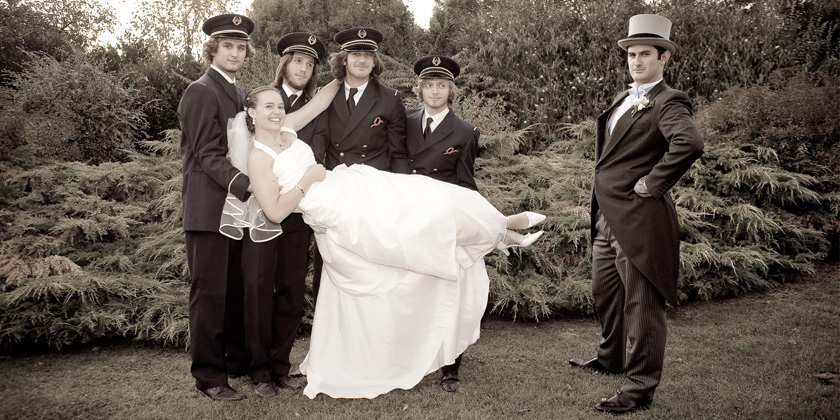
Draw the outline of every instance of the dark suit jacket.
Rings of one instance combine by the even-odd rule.
[[[234,167],[226,157],[228,151],[227,130],[228,119],[234,118],[244,105],[244,91],[228,81],[214,69],[208,68],[205,74],[187,87],[179,104],[178,112],[181,128],[181,148],[183,182],[182,193],[183,222],[185,231],[199,231],[218,232],[224,202],[228,189],[241,200],[246,201],[249,195],[247,189],[250,184],[249,178]]]
[[[428,139],[423,138],[422,120],[425,108],[412,108],[407,110],[407,143],[411,173],[426,175],[442,181],[462,186],[477,191],[474,175],[474,166],[480,133],[476,127],[458,117],[451,109],[441,122],[430,135]]]
[[[702,153],[703,143],[701,136],[691,117],[692,109],[690,99],[682,92],[670,88],[662,81],[651,89],[647,95],[654,105],[630,116],[631,110],[619,118],[611,138],[607,138],[606,129],[610,113],[629,95],[626,91],[616,96],[611,106],[596,121],[596,161],[592,188],[591,211],[592,238],[595,236],[595,214],[599,208],[617,240],[630,260],[652,283],[668,301],[677,304],[677,281],[679,265],[679,228],[674,204],[669,191]],[[647,176],[645,183],[652,197],[642,197],[634,192],[634,185],[642,176]]]
[[[321,159],[327,169],[332,169],[341,164],[366,164],[382,170],[400,173],[409,173],[408,154],[406,148],[406,123],[405,108],[399,92],[371,79],[351,116],[347,107],[344,89],[339,89],[330,106],[319,118],[318,124],[327,124],[328,130],[317,129],[311,144],[317,160]]]

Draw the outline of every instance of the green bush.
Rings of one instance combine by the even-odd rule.
[[[700,109],[696,117],[706,142],[712,144],[730,144],[738,147],[771,148],[775,151],[773,157],[783,172],[767,173],[754,173],[751,178],[740,181],[745,185],[773,187],[757,200],[758,206],[779,205],[795,214],[800,224],[827,234],[833,243],[830,258],[840,259],[840,151],[840,117],[835,106],[821,104],[836,104],[840,102],[840,77],[819,73],[810,73],[800,68],[776,70],[771,76],[768,84],[746,88],[734,88],[722,93],[716,101]],[[791,199],[799,179],[808,178],[806,185],[822,196],[807,201]],[[773,182],[772,176],[782,176]]]
[[[1,118],[18,118],[23,112],[27,117],[17,122],[23,124],[25,142],[33,144],[35,153],[43,153],[52,158],[65,161],[77,160],[97,164],[109,161],[122,161],[126,160],[138,135],[145,133],[147,123],[134,89],[126,88],[124,79],[103,70],[101,63],[92,62],[83,52],[75,52],[61,62],[52,57],[42,54],[34,54],[21,73],[14,74],[10,83],[13,89],[10,93],[16,112]],[[57,142],[60,147],[53,149],[47,147]],[[5,137],[5,133],[0,133],[0,137]]]
[[[97,47],[91,51],[90,56],[97,62],[101,62],[105,70],[118,76],[126,88],[134,92],[135,102],[142,105],[142,109],[147,123],[146,130],[138,134],[137,138],[160,139],[165,131],[179,126],[177,115],[177,109],[182,95],[187,86],[202,75],[207,68],[192,56],[168,54],[162,56],[159,51],[155,50],[150,41],[125,35],[118,46]]]

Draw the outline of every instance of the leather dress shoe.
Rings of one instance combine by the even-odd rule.
[[[596,410],[615,414],[622,414],[632,412],[636,410],[646,408],[651,404],[652,400],[645,397],[635,398],[622,391],[618,391],[614,396],[608,399],[604,399],[594,407]]]
[[[221,386],[200,390],[197,388],[195,390],[210,398],[217,401],[238,401],[246,398],[241,394],[227,384]]]
[[[275,384],[280,388],[285,388],[295,390],[302,388],[302,385],[295,379],[287,375],[280,375],[275,380]]]
[[[611,371],[600,363],[596,357],[588,360],[578,358],[574,358],[569,360],[569,364],[574,367],[589,368],[604,374],[616,374],[621,372]]]
[[[460,380],[457,372],[450,372],[445,374],[444,374],[440,382],[442,389],[448,392],[456,392],[460,385]]]
[[[255,384],[254,389],[257,394],[263,397],[269,398],[277,395],[277,392],[274,386],[271,382],[260,382]]]

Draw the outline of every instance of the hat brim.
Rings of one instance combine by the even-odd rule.
[[[234,39],[239,40],[250,41],[250,36],[246,34],[238,32],[217,32],[219,33],[214,33],[209,36],[216,38]]]
[[[618,45],[626,51],[629,46],[636,45],[652,45],[661,47],[671,52],[672,56],[676,52],[677,48],[676,44],[671,41],[662,38],[650,37],[635,37],[633,38],[627,38],[618,41]]]
[[[311,51],[308,48],[290,47],[283,50],[278,50],[278,53],[282,56],[289,54],[299,53],[313,58],[316,63],[320,63],[321,59],[318,55],[317,52]]]

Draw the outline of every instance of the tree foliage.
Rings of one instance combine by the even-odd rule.
[[[196,48],[201,46],[205,36],[201,29],[203,22],[212,16],[223,13],[228,13],[227,7],[228,3],[222,0],[141,0],[133,15],[131,24],[134,29],[134,36],[142,39],[150,45],[152,50],[164,55],[169,54],[201,57],[201,50]]]
[[[0,2],[0,31],[3,37],[3,41],[0,45],[0,86],[7,86],[12,73],[21,71],[29,56],[26,52],[41,52],[60,59],[73,47],[73,43],[67,33],[53,25],[45,14],[34,9],[26,2],[14,1]]]
[[[26,26],[33,18],[37,25],[39,20],[32,12],[36,13],[53,28],[65,34],[72,44],[78,47],[85,47],[89,46],[98,39],[100,35],[112,29],[116,17],[114,9],[108,5],[96,0],[7,0],[8,8],[17,12],[24,12],[22,16],[26,19],[22,22],[6,22]],[[33,31],[31,34],[37,36]]]
[[[806,64],[812,70],[823,68],[835,72],[840,52],[837,48],[838,30],[836,18],[837,2],[778,0],[763,2],[748,2],[739,0],[661,1],[622,0],[607,2],[592,0],[541,1],[535,0],[445,0],[435,10],[430,29],[434,49],[443,54],[457,55],[470,72],[493,80],[493,90],[511,103],[523,124],[540,123],[548,138],[565,124],[596,116],[609,102],[615,93],[632,81],[627,73],[624,53],[615,41],[626,36],[628,17],[640,13],[658,13],[672,20],[671,38],[679,48],[666,69],[665,78],[670,85],[702,100],[710,100],[726,89],[737,86],[747,87],[766,83],[774,69]],[[803,39],[812,41],[806,46],[801,45]]]
[[[14,104],[12,113],[0,116],[0,120],[8,118],[6,125],[12,132],[10,137],[19,139],[19,143],[14,145],[23,149],[9,151],[23,159],[42,157],[48,157],[61,160],[77,160],[94,163],[124,159],[133,150],[135,137],[145,134],[146,122],[142,109],[143,103],[138,103],[135,89],[126,86],[125,79],[103,70],[101,63],[91,61],[83,52],[73,52],[61,62],[45,54],[33,54],[21,73],[14,74],[10,82],[12,89],[6,91]]]
[[[327,43],[329,51],[337,51],[339,47],[332,42],[334,35],[342,30],[354,27],[372,27],[382,31],[384,39],[380,46],[379,53],[407,61],[415,59],[427,54],[424,42],[423,30],[414,23],[412,14],[402,0],[388,0],[384,1],[372,0],[317,0],[313,1],[293,0],[254,0],[248,14],[258,23],[252,38],[255,44],[271,52],[282,35],[292,32],[308,32],[313,33]]]

